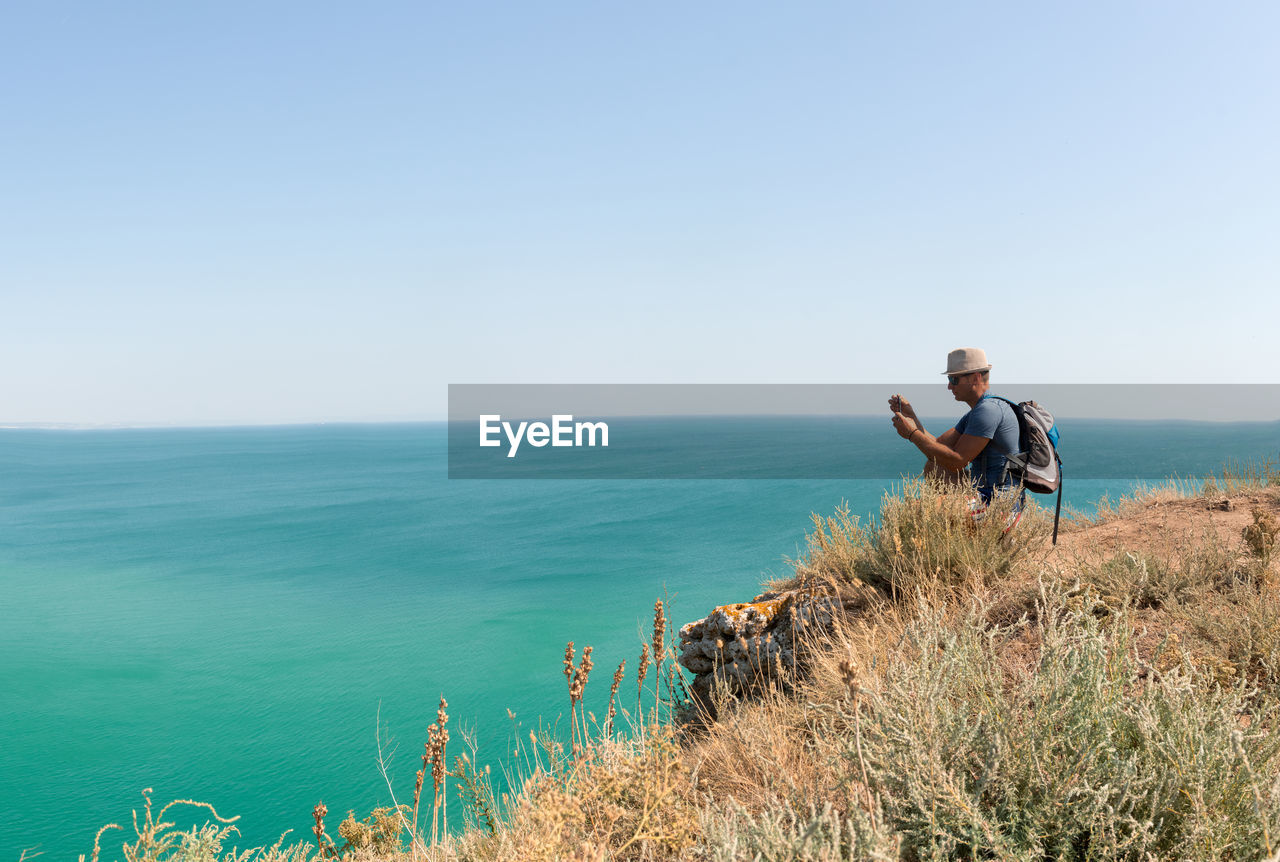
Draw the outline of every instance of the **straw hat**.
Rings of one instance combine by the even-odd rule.
[[[965,374],[989,370],[993,366],[987,361],[986,352],[978,348],[958,348],[949,353],[947,359],[947,369],[943,374],[948,376]]]

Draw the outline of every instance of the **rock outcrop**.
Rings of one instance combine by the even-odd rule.
[[[747,692],[773,681],[782,681],[795,670],[802,636],[807,632],[829,627],[841,602],[833,597],[796,591],[761,594],[749,602],[716,607],[704,618],[680,628],[679,663],[696,675],[691,688],[702,708],[711,710],[711,689],[720,684],[732,695]]]

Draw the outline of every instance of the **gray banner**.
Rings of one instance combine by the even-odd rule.
[[[451,478],[653,478],[894,479],[920,470],[924,456],[891,428],[888,398],[898,393],[910,402],[927,430],[936,436],[951,428],[969,408],[940,384],[759,385],[629,384],[449,385],[449,474]],[[1263,461],[1280,453],[1280,384],[1160,385],[1009,384],[991,388],[991,393],[1016,401],[1033,400],[1047,407],[1057,419],[1065,477],[1156,479],[1213,472],[1229,461]]]

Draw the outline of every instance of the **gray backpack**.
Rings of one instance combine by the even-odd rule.
[[[1053,542],[1056,546],[1061,505],[1062,489],[1061,460],[1057,452],[1059,433],[1052,415],[1047,409],[1033,401],[1017,403],[999,396],[991,396],[1010,404],[1019,422],[1019,451],[1007,456],[1007,471],[1025,488],[1035,493],[1051,494],[1056,491],[1058,496],[1054,521]]]

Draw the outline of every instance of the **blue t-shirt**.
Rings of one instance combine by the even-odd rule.
[[[1012,407],[1003,400],[984,395],[977,405],[958,421],[954,428],[960,433],[985,438],[991,441],[970,464],[968,469],[984,501],[989,502],[995,489],[1010,487],[1017,483],[1006,472],[1006,455],[1018,453],[1019,447],[1019,428],[1017,418]]]

